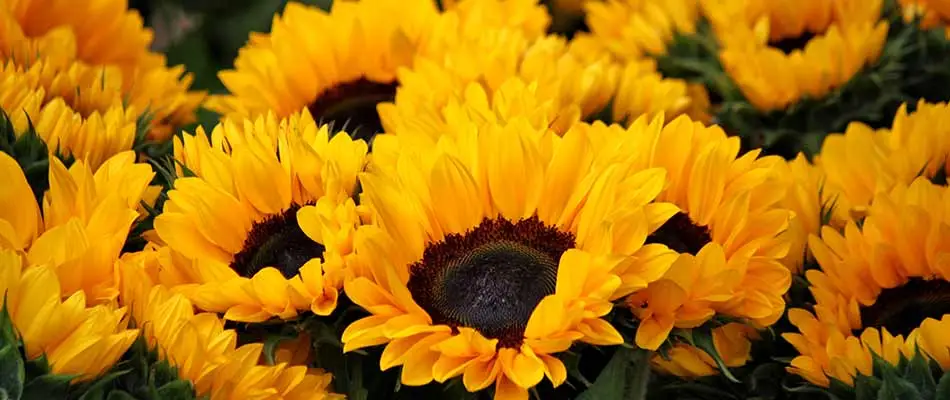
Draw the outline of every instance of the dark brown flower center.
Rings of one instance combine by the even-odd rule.
[[[397,86],[395,82],[387,83],[379,83],[362,78],[358,80],[339,84],[319,94],[317,98],[308,108],[315,120],[323,124],[330,124],[334,131],[345,131],[355,138],[368,140],[378,133],[382,131],[380,118],[377,112],[376,105],[382,102],[390,102],[394,100]]]
[[[796,50],[803,50],[809,41],[817,35],[813,33],[805,31],[801,35],[794,37],[784,38],[780,40],[770,41],[769,45],[782,51],[786,54],[790,54]]]
[[[892,334],[900,334],[905,336],[918,327],[927,318],[941,319],[943,315],[950,314],[950,282],[939,279],[928,280],[913,278],[903,285],[890,289],[884,289],[877,298],[873,305],[860,308],[862,327],[870,327],[885,328]]]
[[[242,250],[233,257],[230,267],[240,275],[246,277],[251,277],[265,267],[275,267],[288,279],[294,277],[305,263],[314,258],[322,257],[325,247],[310,239],[299,227],[296,216],[299,206],[295,205],[280,214],[272,215],[261,221],[255,223],[245,239]]]
[[[521,345],[528,320],[538,303],[546,296],[555,293],[558,264],[562,253],[575,246],[574,235],[543,224],[537,216],[514,223],[504,218],[485,219],[476,227],[463,234],[449,234],[441,241],[427,245],[422,260],[411,265],[408,287],[415,301],[430,314],[435,324],[473,328],[488,338],[499,339],[498,347],[516,348]]]
[[[687,214],[680,212],[675,215],[671,218],[647,238],[646,242],[663,244],[676,252],[696,255],[705,245],[711,241],[711,236],[707,227],[697,225],[691,221]]]

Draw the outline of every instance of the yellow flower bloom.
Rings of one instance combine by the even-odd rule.
[[[442,4],[446,14],[456,14],[471,27],[481,27],[482,29],[507,28],[518,30],[530,40],[538,39],[545,34],[551,22],[551,18],[546,7],[537,0],[443,0]],[[430,33],[426,36],[426,40],[439,41],[443,40],[438,35]]]
[[[945,326],[950,270],[946,261],[950,255],[950,195],[946,187],[933,185],[924,178],[919,178],[909,185],[899,184],[891,191],[878,194],[869,208],[861,228],[854,222],[847,222],[843,234],[829,227],[822,228],[821,237],[810,236],[809,245],[822,269],[806,272],[815,299],[814,314],[799,309],[789,310],[790,321],[802,331],[783,335],[801,354],[792,361],[790,371],[804,377],[817,385],[828,386],[830,376],[851,385],[856,374],[871,375],[871,351],[875,352],[896,366],[901,353],[911,357],[918,344],[927,356],[935,357],[946,369],[948,342],[938,328]]]
[[[183,296],[157,283],[159,277],[153,273],[160,268],[158,254],[154,249],[149,248],[142,252],[128,255],[119,262],[123,277],[122,294],[123,302],[131,305],[133,318],[144,329],[144,336],[149,345],[158,349],[160,357],[176,367],[180,378],[191,381],[198,395],[215,399],[275,398],[291,400],[298,399],[340,399],[343,397],[327,392],[332,376],[320,370],[281,362],[272,366],[259,364],[264,346],[260,343],[252,343],[237,347],[237,331],[224,328],[224,321],[214,313],[196,313],[192,304]]]
[[[24,259],[15,251],[8,249],[0,249],[0,293],[4,294],[5,304],[17,333],[24,344],[27,359],[33,359],[45,355],[50,365],[52,374],[63,375],[76,374],[75,382],[93,379],[111,368],[125,352],[138,336],[138,330],[127,329],[126,309],[103,305],[87,308],[84,291],[77,291],[62,301],[60,283],[54,268],[44,264],[27,266]]]
[[[22,252],[30,265],[46,264],[57,274],[63,297],[83,290],[90,303],[112,302],[118,294],[114,265],[119,256],[133,222],[140,216],[137,210],[139,202],[154,174],[148,164],[135,164],[135,155],[131,152],[123,152],[109,159],[94,174],[83,161],[77,161],[68,169],[55,157],[50,159],[49,176],[50,188],[43,197],[42,217],[32,191],[16,161],[6,154],[0,154],[0,176],[4,183],[0,198],[0,247]]]
[[[920,101],[913,113],[908,113],[905,105],[898,110],[890,129],[874,130],[861,123],[851,123],[844,133],[828,135],[815,162],[826,176],[825,190],[834,196],[841,208],[855,217],[863,216],[876,193],[889,191],[898,184],[908,185],[919,175],[931,178],[950,169],[950,122],[950,107],[945,103],[931,104]]]
[[[0,107],[10,116],[16,135],[22,135],[29,127],[28,121],[32,123],[38,135],[46,141],[51,152],[57,151],[85,162],[95,169],[108,158],[122,151],[131,149],[135,139],[137,114],[132,107],[125,108],[122,102],[121,83],[112,78],[122,79],[114,68],[98,69],[79,63],[73,63],[65,70],[52,67],[49,62],[39,61],[25,69],[8,60],[0,71],[0,81],[10,83],[0,88]]]
[[[666,53],[666,46],[673,39],[675,34],[694,34],[700,15],[700,6],[697,0],[609,0],[605,1],[588,1],[585,6],[587,13],[586,20],[594,37],[603,42],[605,46],[618,60],[633,61],[648,55],[660,56]]]
[[[459,116],[481,123],[502,122],[518,116],[528,117],[534,128],[549,127],[562,135],[574,124],[604,108],[611,99],[620,68],[605,58],[589,63],[569,54],[566,40],[552,35],[532,42],[522,33],[513,29],[470,29],[452,14],[445,14],[432,34],[440,39],[423,50],[412,68],[399,71],[400,86],[397,90],[394,103],[384,103],[377,106],[385,132],[400,134],[422,130],[440,135],[444,132],[460,129]]]
[[[229,91],[230,95],[212,96],[207,106],[224,115],[234,118],[258,117],[272,111],[284,118],[307,107],[320,123],[343,124],[347,121],[370,130],[378,128],[375,104],[393,98],[397,68],[410,64],[423,34],[438,14],[434,2],[427,0],[396,1],[388,0],[334,2],[330,13],[294,2],[288,3],[281,16],[275,16],[270,34],[252,34],[248,45],[241,49],[232,70],[220,72],[219,77]]]
[[[174,289],[183,293],[202,310],[225,313],[225,319],[247,322],[259,322],[274,317],[291,320],[304,310],[327,316],[335,307],[344,276],[345,260],[353,250],[352,236],[360,221],[355,204],[350,196],[356,188],[356,176],[363,168],[367,145],[344,134],[331,135],[327,126],[318,126],[306,110],[287,119],[278,120],[273,114],[240,124],[230,120],[223,121],[208,136],[200,127],[197,133],[175,141],[175,157],[180,164],[177,178],[161,213],[154,221],[156,234],[170,249],[166,268],[178,271]]]
[[[776,157],[758,157],[758,150],[739,155],[739,138],[729,137],[717,126],[708,127],[682,116],[663,126],[661,115],[648,122],[646,118],[637,119],[627,130],[607,132],[624,138],[620,145],[607,150],[603,158],[632,158],[635,168],[663,168],[667,173],[669,183],[657,199],[674,204],[671,218],[648,237],[647,242],[660,246],[655,256],[675,259],[666,276],[627,299],[627,304],[640,321],[636,341],[641,348],[656,349],[666,340],[673,327],[690,328],[700,325],[718,313],[746,319],[761,326],[772,325],[782,314],[785,307],[783,296],[790,286],[790,272],[781,262],[788,252],[792,239],[785,231],[792,213],[778,204],[785,192],[781,181],[773,178],[773,169],[784,161]]]
[[[766,2],[756,1],[708,0],[703,2],[704,10],[722,46],[720,58],[727,72],[737,84],[747,99],[757,108],[764,111],[782,109],[806,97],[820,98],[846,83],[864,67],[875,62],[880,56],[888,31],[888,22],[880,21],[882,0],[868,2],[855,0],[810,0],[801,2],[788,0]]]
[[[782,262],[794,273],[800,273],[805,260],[811,259],[807,246],[807,236],[819,234],[823,218],[830,217],[829,224],[833,226],[843,226],[848,219],[845,208],[838,205],[838,195],[829,187],[824,170],[808,161],[803,154],[798,154],[796,158],[785,163],[777,165],[774,171],[775,178],[781,181],[786,189],[786,195],[779,201],[781,206],[794,212],[786,234],[791,238],[790,250]]]
[[[685,378],[695,378],[719,374],[719,370],[714,360],[704,351],[684,343],[677,343],[669,352],[669,359],[665,359],[659,355],[653,356],[651,360],[653,367],[663,373],[670,374]],[[733,368],[743,366],[750,360],[751,340],[759,340],[759,333],[747,325],[736,323],[730,323],[712,330],[712,335],[714,346],[727,367]]]
[[[140,113],[148,111],[153,117],[150,134],[153,139],[166,140],[171,136],[172,129],[195,121],[194,111],[204,99],[204,93],[188,92],[192,79],[191,74],[185,74],[183,66],[168,68],[164,55],[148,51],[153,37],[151,30],[144,28],[141,16],[135,11],[128,10],[126,0],[98,0],[77,4],[48,0],[8,1],[0,9],[0,50],[0,60],[12,62],[25,67],[44,61],[47,76],[55,70],[62,74],[74,70],[77,63],[102,75],[102,69],[110,69],[109,80],[116,85],[105,88],[120,102],[125,101]],[[85,114],[80,105],[69,102],[71,106]],[[59,94],[47,86],[48,96]]]
[[[656,168],[634,172],[618,163],[601,163],[588,131],[598,128],[570,130],[562,137],[532,126],[524,117],[506,123],[475,125],[472,129],[440,137],[436,146],[415,141],[412,136],[386,134],[375,137],[373,157],[366,173],[359,175],[362,186],[361,203],[368,206],[378,224],[361,226],[355,237],[354,278],[345,282],[346,295],[373,315],[349,324],[342,337],[345,352],[386,343],[380,366],[383,370],[402,365],[402,384],[416,386],[461,376],[466,389],[473,392],[495,385],[495,399],[526,398],[528,390],[546,377],[556,386],[566,380],[566,368],[553,354],[563,352],[578,340],[600,345],[620,344],[623,337],[601,317],[612,309],[610,301],[644,287],[664,274],[670,263],[653,258],[655,246],[642,246],[648,233],[676,211],[668,204],[649,204],[665,185],[664,172]],[[619,136],[602,134],[608,141]]]
[[[944,26],[947,37],[950,38],[950,28],[947,28],[947,21],[950,21],[950,2],[943,0],[898,0],[898,4],[900,5],[903,18],[905,22],[911,22],[919,18],[921,27],[925,29],[931,29],[940,26]]]
[[[663,114],[670,118],[685,114],[698,121],[708,122],[712,119],[708,113],[710,105],[707,91],[701,84],[690,84],[683,80],[665,78],[656,70],[655,63],[650,59],[642,61],[634,61],[627,63],[622,73],[611,104],[614,122],[624,122],[631,123],[642,115],[651,118]]]

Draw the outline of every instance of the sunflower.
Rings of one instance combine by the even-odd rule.
[[[435,146],[413,140],[413,136],[388,134],[377,136],[368,172],[359,175],[363,190],[360,201],[370,209],[377,224],[361,226],[355,237],[354,278],[345,282],[345,291],[352,300],[372,314],[349,325],[342,336],[345,352],[386,343],[381,362],[382,370],[402,365],[401,381],[408,386],[461,377],[465,388],[473,393],[495,384],[495,398],[522,398],[546,376],[556,387],[566,379],[566,368],[554,355],[568,349],[575,340],[606,346],[624,341],[611,325],[600,318],[612,309],[610,301],[644,287],[669,269],[669,260],[656,255],[657,246],[643,246],[648,233],[676,211],[669,203],[650,203],[665,184],[664,171],[653,168],[632,173],[619,163],[600,162],[589,132],[600,128],[571,129],[562,136],[532,126],[526,118],[514,118],[504,124],[481,124],[455,135],[443,135]],[[608,140],[619,136],[602,134]]]
[[[820,386],[829,386],[831,377],[853,386],[855,375],[872,375],[872,352],[882,357],[887,362],[897,366],[901,355],[912,357],[917,345],[924,354],[937,360],[945,370],[949,365],[947,357],[950,346],[944,330],[948,322],[947,300],[950,296],[950,269],[945,261],[950,254],[950,194],[945,186],[934,185],[924,178],[917,178],[910,185],[898,184],[892,190],[876,195],[861,226],[850,220],[842,233],[830,227],[822,228],[821,237],[811,236],[808,243],[822,269],[806,272],[816,303],[813,313],[799,309],[789,310],[789,319],[802,332],[783,335],[801,354],[792,361],[789,370]]]
[[[930,104],[920,100],[912,113],[908,113],[906,105],[901,106],[895,116],[891,127],[876,130],[857,122],[851,123],[843,134],[831,134],[825,139],[820,153],[815,159],[815,164],[821,168],[826,178],[825,190],[835,195],[837,204],[855,219],[863,216],[874,195],[881,191],[888,191],[898,184],[907,185],[920,175],[937,180],[947,175],[950,157],[950,107],[945,103]]]
[[[950,38],[950,28],[945,27],[950,19],[950,3],[939,0],[898,0],[904,22],[910,22],[919,19],[922,29],[931,29],[940,26],[944,26],[948,38]]]
[[[0,248],[13,250],[24,254],[28,265],[48,265],[58,276],[58,284],[64,297],[82,291],[90,303],[113,302],[118,294],[114,265],[120,254],[132,225],[140,215],[136,210],[154,174],[148,165],[135,163],[135,155],[131,152],[123,152],[109,159],[94,174],[86,163],[77,160],[68,170],[58,158],[51,156],[49,167],[50,188],[42,198],[42,214],[24,174],[15,160],[7,154],[0,154],[0,173],[5,189],[0,196]]]
[[[794,273],[800,273],[805,262],[813,259],[808,251],[807,236],[819,234],[822,223],[842,227],[849,218],[844,207],[838,206],[839,194],[830,189],[824,170],[808,161],[804,154],[799,153],[795,158],[775,167],[774,177],[782,183],[787,193],[779,202],[780,206],[793,211],[786,234],[791,238],[790,250],[782,262]]]
[[[440,18],[436,31],[437,43],[428,43],[411,68],[402,69],[399,73],[400,84],[394,102],[379,104],[378,109],[384,131],[392,133],[423,131],[439,134],[460,127],[454,120],[459,115],[471,115],[473,120],[504,121],[516,116],[528,116],[535,128],[550,127],[558,133],[565,133],[572,125],[604,108],[610,100],[620,71],[617,65],[604,58],[589,63],[570,54],[567,40],[554,36],[543,37],[533,42],[520,31],[508,28],[490,29],[474,29],[455,14],[447,13]]]
[[[700,3],[695,0],[674,0],[670,1],[652,0],[607,0],[585,2],[587,24],[594,38],[601,42],[605,48],[619,60],[632,61],[648,56],[659,56],[666,54],[667,46],[677,34],[695,34],[700,14]]]
[[[87,308],[86,294],[82,291],[76,291],[63,300],[61,296],[62,290],[56,269],[62,265],[48,264],[31,264],[16,251],[9,249],[0,249],[0,291],[4,296],[2,302],[25,349],[25,356],[30,360],[45,356],[50,366],[51,373],[58,375],[75,375],[74,382],[94,379],[110,369],[125,352],[138,336],[138,330],[126,328],[126,308],[116,308],[109,305],[99,305]]]
[[[661,279],[627,298],[625,302],[639,321],[635,342],[642,348],[656,349],[665,341],[674,327],[689,328],[700,326],[718,313],[746,320],[761,327],[775,323],[785,310],[784,296],[790,285],[790,272],[781,262],[788,252],[793,239],[786,233],[792,213],[778,204],[786,191],[782,181],[773,178],[774,169],[784,161],[774,156],[760,158],[758,149],[739,156],[739,138],[727,136],[718,126],[707,127],[682,115],[664,126],[661,115],[651,120],[639,118],[625,131],[618,128],[606,134],[624,137],[620,145],[603,151],[603,158],[633,158],[631,164],[639,168],[660,168],[666,171],[669,183],[659,195],[657,200],[675,204],[675,214],[645,239],[659,247],[657,254],[674,260],[671,267]]]
[[[479,27],[485,29],[508,28],[518,30],[530,40],[534,40],[543,36],[549,28],[551,20],[547,7],[537,0],[443,0],[442,4],[446,14],[456,14],[470,27]],[[425,36],[425,40],[441,41],[442,39],[438,34],[430,33]]]
[[[195,122],[194,111],[204,99],[204,93],[189,92],[193,77],[185,73],[183,65],[169,68],[163,55],[149,51],[153,35],[151,31],[143,27],[141,16],[135,11],[129,11],[125,0],[108,0],[91,3],[87,2],[77,6],[72,3],[48,0],[6,2],[0,9],[0,23],[6,27],[0,30],[0,60],[27,67],[43,60],[48,76],[53,70],[64,74],[78,63],[92,70],[111,67],[110,79],[117,84],[118,101],[125,101],[141,113],[148,112],[152,122],[151,139],[166,140],[171,136],[172,128]],[[56,92],[47,87],[51,96]],[[81,108],[76,104],[69,103],[75,108]]]
[[[783,109],[804,98],[821,98],[846,83],[866,66],[872,64],[880,57],[888,31],[888,23],[880,20],[882,1],[835,0],[781,1],[766,2],[751,0],[710,0],[703,3],[703,7],[721,45],[720,59],[725,69],[751,104],[763,111]]]
[[[272,114],[239,123],[226,119],[207,136],[200,127],[196,135],[185,135],[174,143],[179,172],[162,213],[154,219],[155,234],[171,253],[166,259],[166,267],[182,276],[172,288],[183,293],[201,310],[225,313],[225,319],[246,322],[260,322],[273,317],[292,319],[305,310],[326,316],[334,310],[345,273],[344,264],[352,249],[352,234],[361,221],[356,206],[350,197],[356,188],[356,175],[363,167],[367,146],[362,140],[352,140],[345,134],[332,135],[327,126],[317,126],[308,111],[280,120]]]
[[[62,73],[54,72],[47,68],[48,64],[41,61],[25,70],[9,61],[0,72],[0,81],[10,84],[0,88],[0,108],[9,116],[16,136],[20,136],[32,129],[45,141],[50,151],[84,161],[95,171],[109,157],[132,148],[136,138],[137,114],[133,108],[124,106],[121,99],[121,91],[111,90],[110,77],[117,77],[105,70],[99,71],[77,64]]]
[[[142,327],[148,345],[158,349],[160,357],[176,367],[178,376],[193,383],[197,395],[215,399],[263,398],[298,399],[342,399],[342,396],[327,392],[333,376],[320,370],[282,362],[272,365],[261,364],[263,344],[253,343],[237,346],[238,333],[224,327],[225,322],[215,313],[196,313],[193,305],[183,296],[158,283],[161,279],[154,273],[160,269],[159,252],[151,246],[142,252],[129,254],[120,261],[120,269],[123,275],[122,294],[123,303],[130,304],[135,323]]]
[[[275,16],[270,34],[252,34],[248,45],[241,49],[232,69],[220,72],[219,77],[231,94],[209,98],[208,107],[226,116],[234,118],[258,117],[272,110],[279,117],[286,117],[307,108],[320,123],[332,122],[378,132],[379,124],[375,109],[376,103],[393,99],[396,87],[396,69],[410,64],[423,35],[437,14],[434,2],[427,0],[396,1],[390,0],[355,1],[335,2],[329,13],[317,8],[294,2],[288,3],[281,16]]]
[[[651,363],[654,368],[662,373],[674,375],[685,378],[695,378],[714,375],[719,371],[716,363],[709,354],[702,350],[684,343],[677,343],[668,351],[668,359],[659,354],[652,356]],[[747,325],[739,323],[730,323],[712,330],[712,336],[714,347],[726,366],[730,368],[742,367],[750,360],[751,340],[760,339],[757,331]]]

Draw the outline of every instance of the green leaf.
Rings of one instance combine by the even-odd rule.
[[[71,376],[47,374],[35,378],[29,381],[24,387],[22,399],[26,400],[66,399],[69,392]]]
[[[935,400],[950,400],[950,372],[945,372],[939,381],[936,387],[935,394]]]
[[[23,385],[25,378],[25,373],[24,364],[19,350],[17,344],[6,342],[0,350],[0,390],[3,390],[4,394],[11,398],[19,399],[23,391]]]
[[[120,390],[112,390],[108,395],[107,400],[139,400],[134,396],[127,392]]]
[[[577,400],[608,400],[641,399],[645,396],[650,377],[650,370],[649,357],[654,353],[644,350],[635,350],[619,346],[613,356],[591,386],[577,397]]]
[[[855,400],[876,400],[882,384],[881,380],[875,377],[861,375],[855,376]]]
[[[741,381],[734,376],[729,369],[715,347],[712,335],[712,331],[709,329],[694,329],[691,338],[693,345],[707,353],[716,363],[723,376],[733,383],[741,383]]]
[[[193,386],[190,381],[183,380],[179,380],[166,384],[158,389],[158,394],[160,399],[175,400],[191,400],[195,398],[195,391]]]
[[[887,400],[918,400],[922,398],[921,393],[909,382],[898,375],[891,369],[885,369],[883,375],[883,382],[878,393],[878,399]]]

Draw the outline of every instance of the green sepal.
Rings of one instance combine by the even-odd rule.
[[[614,354],[591,386],[579,395],[575,400],[607,400],[642,399],[646,395],[651,375],[650,358],[654,352],[641,349],[632,349],[618,345]]]
[[[690,344],[702,350],[706,353],[713,359],[721,373],[725,378],[734,383],[741,383],[741,381],[735,377],[725,363],[715,346],[712,334],[712,329],[707,326],[703,326],[691,330],[686,337]]]

